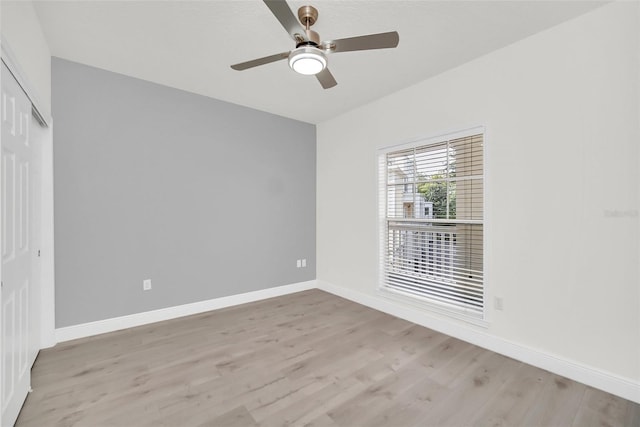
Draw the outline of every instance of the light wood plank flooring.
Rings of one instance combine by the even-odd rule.
[[[640,426],[640,405],[636,404],[570,380],[318,290],[313,290],[70,342],[42,351],[33,369],[32,389],[16,425],[20,426],[346,426]]]

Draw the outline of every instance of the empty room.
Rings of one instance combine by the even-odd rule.
[[[487,426],[640,426],[640,1],[330,0],[0,0],[1,93],[0,236],[2,251],[0,299],[0,426],[176,426]]]

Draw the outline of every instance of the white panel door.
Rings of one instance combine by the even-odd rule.
[[[4,64],[2,64],[0,111],[1,121],[1,148],[0,181],[1,193],[0,206],[1,220],[2,284],[0,300],[1,392],[1,422],[3,427],[10,426],[14,424],[30,387],[29,338],[29,308],[32,248],[30,242],[30,212],[31,208],[30,185],[31,150],[29,134],[31,121],[31,103]]]

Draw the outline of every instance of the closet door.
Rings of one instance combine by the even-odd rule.
[[[2,66],[0,110],[1,123],[0,204],[1,223],[2,283],[0,300],[1,404],[1,423],[3,427],[13,425],[30,388],[29,333],[29,315],[33,250],[30,243],[32,198],[30,183],[33,151],[30,145],[31,103],[3,62]]]

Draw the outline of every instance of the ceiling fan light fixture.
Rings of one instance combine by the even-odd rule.
[[[295,71],[300,74],[307,75],[314,75],[319,73],[325,69],[327,65],[327,58],[323,51],[313,46],[303,46],[295,49],[290,53],[288,61],[289,61],[289,66]]]

